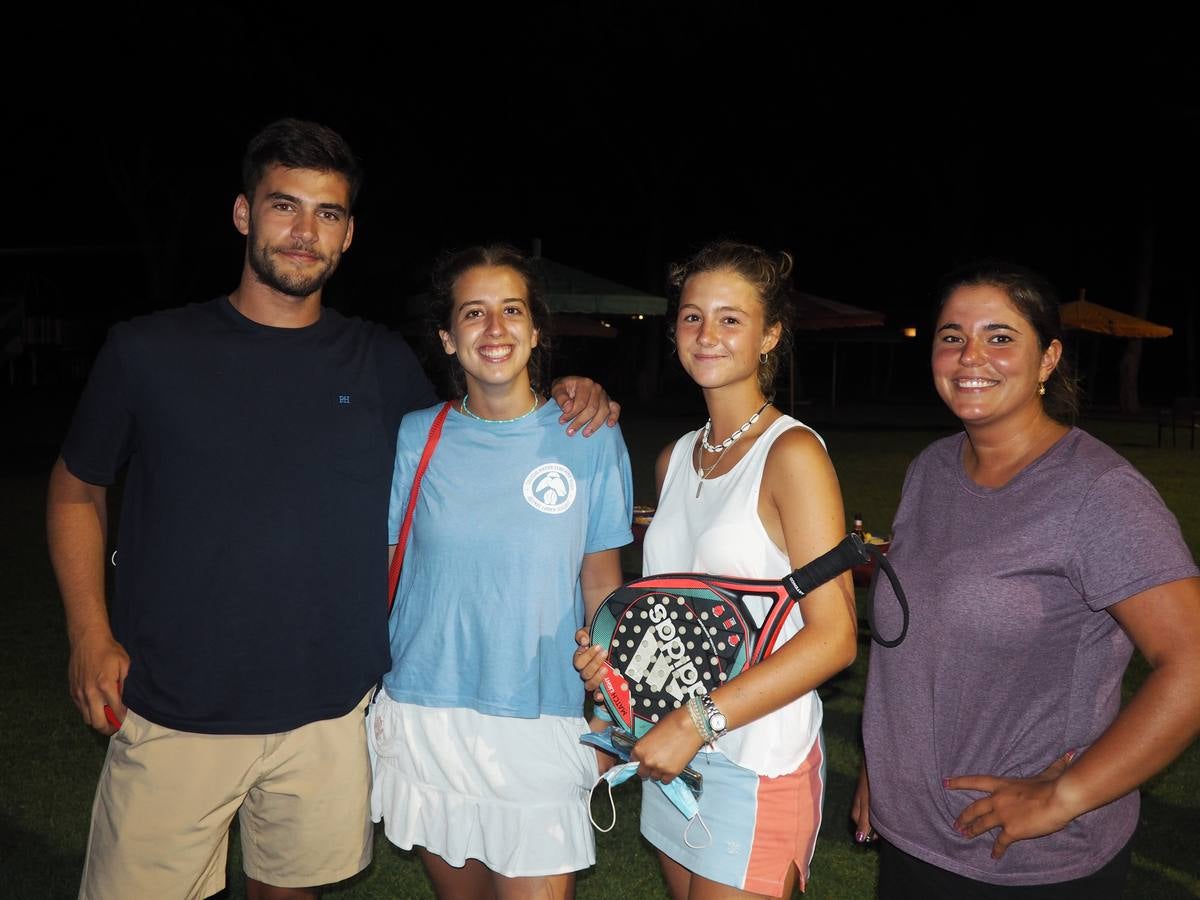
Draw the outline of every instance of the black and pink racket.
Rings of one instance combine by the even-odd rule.
[[[706,694],[771,654],[793,605],[805,595],[854,566],[874,558],[890,581],[903,613],[901,634],[893,640],[874,639],[886,648],[898,645],[907,633],[909,612],[906,597],[886,556],[851,533],[831,550],[779,581],[747,579],[692,573],[661,574],[634,580],[617,589],[603,601],[591,623],[591,643],[608,648],[608,658],[600,689],[616,725],[638,739],[662,717],[685,704],[692,695]],[[755,622],[742,598],[748,595],[768,597],[771,605],[761,625]],[[867,612],[874,634],[873,583]]]

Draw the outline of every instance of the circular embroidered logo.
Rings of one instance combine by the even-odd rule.
[[[576,482],[569,468],[557,463],[547,463],[536,467],[526,477],[523,487],[523,493],[526,500],[533,508],[548,514],[561,514],[570,508],[576,498]]]

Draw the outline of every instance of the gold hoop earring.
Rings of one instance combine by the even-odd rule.
[[[1038,396],[1044,396],[1046,393],[1045,386],[1045,382],[1039,382],[1037,392]]]

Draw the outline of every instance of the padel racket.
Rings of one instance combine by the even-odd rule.
[[[607,708],[617,725],[638,739],[662,717],[687,703],[691,696],[708,693],[768,656],[773,650],[793,605],[811,591],[860,563],[874,559],[890,581],[903,613],[902,633],[893,640],[874,639],[886,648],[898,645],[907,633],[909,612],[905,594],[887,558],[851,533],[831,550],[779,581],[737,578],[693,573],[661,574],[630,581],[601,602],[590,628],[592,644],[608,648],[608,657],[600,688]],[[763,596],[772,604],[760,625],[755,621],[742,598],[746,596]],[[874,637],[873,584],[867,610]]]

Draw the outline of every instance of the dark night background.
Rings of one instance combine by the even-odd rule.
[[[71,399],[108,324],[131,315],[213,296],[236,285],[243,246],[229,220],[243,144],[260,125],[285,114],[318,119],[342,131],[367,164],[355,243],[326,292],[327,303],[399,326],[398,300],[422,288],[430,259],[443,248],[498,237],[526,247],[538,236],[548,258],[660,293],[665,265],[713,236],[732,236],[795,252],[801,290],[887,313],[887,328],[929,325],[931,293],[939,275],[958,262],[985,255],[1012,258],[1047,273],[1067,301],[1084,288],[1092,301],[1133,313],[1141,286],[1147,319],[1176,328],[1174,337],[1147,343],[1140,374],[1142,407],[1152,409],[1178,394],[1196,394],[1195,317],[1200,79],[1191,29],[1172,19],[947,18],[913,9],[886,16],[847,6],[836,19],[785,6],[698,3],[683,5],[448,6],[360,12],[351,4],[318,7],[181,7],[166,20],[160,8],[134,5],[88,21],[52,13],[25,21],[10,34],[4,142],[6,214],[0,225],[0,298],[25,300],[27,353],[9,365],[9,398],[42,389]],[[1115,408],[1122,339],[1087,337],[1078,349],[1093,407]],[[625,399],[635,402],[623,370],[658,332],[627,322],[624,349],[586,348],[579,355]],[[929,401],[926,332],[903,349],[885,388],[889,397]],[[879,376],[855,381],[855,353],[876,359],[863,343],[841,349],[846,398],[864,400],[881,390]],[[812,365],[801,362],[802,391],[821,396],[829,351],[812,344]],[[41,346],[31,326],[55,333]]]

